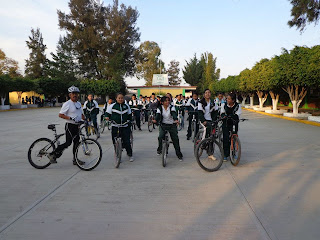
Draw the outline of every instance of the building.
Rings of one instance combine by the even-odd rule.
[[[157,85],[153,86],[128,86],[127,88],[130,94],[135,94],[139,97],[140,95],[145,96],[150,96],[153,92],[154,94],[162,96],[166,94],[166,93],[170,93],[174,96],[181,94],[186,97],[191,96],[193,91],[195,91],[197,87],[195,86],[172,86],[160,85]]]

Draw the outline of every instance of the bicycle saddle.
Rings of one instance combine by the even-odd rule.
[[[49,124],[48,127],[48,129],[53,130],[54,130],[56,125],[60,125],[58,124]]]

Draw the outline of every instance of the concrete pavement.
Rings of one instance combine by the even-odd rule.
[[[320,206],[319,198],[320,180],[318,172],[320,164],[319,128],[253,113],[245,112],[243,116],[251,120],[241,124],[239,133],[242,145],[242,158],[239,166],[235,167],[225,162],[220,170],[214,173],[207,173],[198,166],[193,156],[192,141],[186,141],[185,131],[179,133],[184,162],[178,162],[171,145],[167,168],[162,168],[160,158],[156,156],[157,132],[148,133],[145,124],[142,132],[134,132],[134,150],[135,162],[131,163],[126,160],[120,165],[120,169],[114,169],[112,160],[113,154],[109,132],[104,133],[100,140],[104,153],[101,164],[96,169],[90,172],[81,171],[71,163],[71,149],[67,150],[56,165],[52,165],[43,170],[34,169],[27,161],[27,151],[32,142],[39,137],[52,137],[52,132],[45,127],[48,122],[60,122],[59,131],[63,131],[63,121],[57,118],[58,108],[52,109],[38,109],[26,111],[0,112],[0,239],[158,239],[314,239],[320,239],[319,220]]]

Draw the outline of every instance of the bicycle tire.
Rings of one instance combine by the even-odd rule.
[[[101,146],[97,140],[89,138],[87,138],[79,142],[76,148],[75,155],[75,161],[78,167],[82,170],[86,171],[90,171],[97,167],[100,163],[102,158],[102,150]],[[81,145],[83,148],[83,144],[87,144],[86,145],[91,147],[91,151],[88,150],[90,149],[87,149],[85,154],[83,154],[87,156],[91,155],[94,145],[96,145],[98,148],[98,155],[99,155],[96,162],[93,163],[93,165],[86,168],[85,165],[80,165],[79,160],[81,161],[83,161],[83,159],[80,160],[79,157],[79,149]],[[91,163],[94,161],[84,161],[87,162]],[[89,154],[87,153],[88,151],[89,153]]]
[[[39,169],[43,169],[51,165],[50,161],[46,156],[47,153],[45,153],[45,154],[41,156],[41,160],[44,155],[47,159],[44,165],[40,165],[36,163],[35,159],[32,158],[32,150],[33,150],[35,145],[40,142],[42,141],[44,142],[45,140],[48,144],[49,145],[50,143],[50,146],[52,149],[51,153],[52,152],[55,150],[55,146],[53,142],[50,139],[46,138],[39,138],[33,142],[29,148],[28,153],[28,160],[29,162],[34,168]]]
[[[115,168],[119,168],[121,162],[122,152],[122,143],[120,138],[118,138],[117,140],[116,138],[115,147],[115,160],[114,165],[115,163]]]
[[[106,122],[103,120],[100,125],[99,128],[99,132],[102,133],[104,132],[106,126]]]
[[[165,140],[163,140],[162,147],[162,166],[165,167],[166,167],[167,161],[167,141]]]
[[[154,127],[153,128],[152,116],[149,116],[148,123],[148,128],[149,132],[152,132]]]
[[[111,130],[111,123],[109,121],[107,125],[108,130]]]
[[[133,149],[133,134],[131,130],[130,135],[130,139],[131,149]]]
[[[231,140],[231,144],[233,144],[233,146],[230,146],[230,161],[233,166],[237,166],[239,164],[241,156],[241,145],[239,137],[237,135],[233,135]],[[237,159],[234,158],[235,155],[237,155]]]
[[[178,115],[178,119],[179,125],[178,123],[177,130],[180,131],[181,131],[183,126],[182,127],[183,122],[183,118],[181,114]]]
[[[204,170],[208,172],[213,172],[219,170],[222,165],[224,156],[223,154],[223,150],[221,144],[216,141],[217,140],[212,140],[212,138],[205,138],[197,145],[196,152],[196,159],[199,166]],[[213,163],[215,163],[215,167],[210,168],[208,165],[204,165],[204,159],[203,160],[201,159],[200,158],[204,150],[208,153],[208,149],[204,149],[211,144],[214,145],[213,150],[214,148],[213,153],[212,155],[216,154],[216,158],[215,156],[213,157],[217,160],[210,160],[208,157],[206,158],[205,159],[209,159],[208,162]],[[220,153],[216,153],[218,149]],[[200,153],[201,150],[201,155]]]
[[[192,142],[196,141],[195,140],[196,134],[196,122],[193,122],[192,125]]]
[[[196,148],[199,143],[201,142],[200,135],[202,133],[198,132],[196,135],[195,139],[194,140],[194,157],[196,153]]]

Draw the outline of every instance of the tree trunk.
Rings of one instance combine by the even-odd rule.
[[[18,99],[20,105],[21,103],[21,101],[22,93],[23,92],[19,91],[17,93],[18,95]]]
[[[254,96],[250,96],[250,107],[253,107],[254,103]]]
[[[242,106],[244,106],[247,98],[247,94],[242,93],[241,95],[243,99],[242,102]]]
[[[289,86],[288,86],[285,88],[282,89],[287,92],[289,96],[293,106],[293,114],[296,115],[299,113],[298,110],[300,105],[307,93],[307,89],[304,87],[301,88],[301,92],[299,94],[299,86],[297,85],[293,86],[293,85]]]
[[[5,102],[6,98],[2,97],[1,98],[1,105],[4,106],[5,104]]]
[[[273,93],[275,92],[269,91],[270,95],[272,99],[273,111],[274,111],[278,110],[277,105],[278,105],[279,97],[281,95],[277,94]]]
[[[257,91],[257,93],[259,100],[259,108],[263,108],[263,105],[267,99],[268,93],[263,94],[265,93],[262,91]]]

